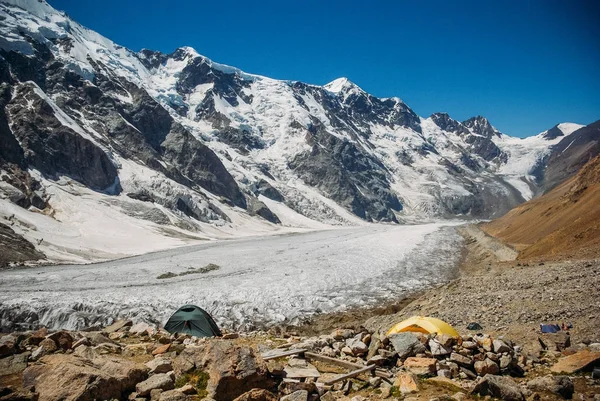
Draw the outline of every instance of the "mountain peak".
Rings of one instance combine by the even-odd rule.
[[[325,89],[333,93],[338,94],[342,92],[356,91],[360,92],[364,92],[361,88],[345,77],[340,77],[323,86]]]
[[[491,124],[488,119],[480,115],[478,115],[467,120],[462,123],[474,133],[485,137],[490,138],[495,135],[496,136],[501,137],[502,133],[494,127]]]

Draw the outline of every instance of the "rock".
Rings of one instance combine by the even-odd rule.
[[[493,352],[497,353],[498,354],[508,352],[512,352],[512,348],[505,343],[504,341],[497,339],[493,341]]]
[[[23,373],[23,387],[27,388],[33,385],[39,394],[39,401],[68,400],[121,399],[128,393],[134,390],[137,383],[146,378],[147,370],[145,366],[121,359],[106,357],[97,357],[92,360],[86,359],[70,354],[55,354],[46,356],[41,359],[42,364],[30,365]]]
[[[462,346],[463,348],[472,350],[477,348],[478,346],[476,342],[472,341],[463,341]]]
[[[320,375],[319,371],[311,364],[303,360],[295,360],[304,362],[305,363],[295,362],[295,364],[293,359],[289,361],[289,365],[284,367],[285,374],[287,378],[307,378],[311,377],[318,378]]]
[[[92,346],[93,351],[100,355],[113,354],[120,354],[121,352],[121,348],[119,345],[110,343],[102,343],[97,346],[93,347]]]
[[[131,326],[129,330],[129,333],[135,335],[149,335],[152,333],[153,329],[151,326],[144,322],[141,322]]]
[[[569,333],[557,332],[559,333],[548,333],[542,334],[543,339],[544,343],[549,344],[554,344],[554,349],[559,352],[564,350],[570,347],[571,345],[570,337]]]
[[[393,334],[388,337],[390,342],[397,353],[399,358],[402,359],[416,354],[418,350],[424,349],[424,347],[419,340],[419,339],[415,334],[408,332],[403,332],[401,333]]]
[[[472,394],[487,395],[506,401],[523,401],[525,398],[521,391],[521,390],[517,383],[511,377],[491,375],[487,374],[484,378],[479,381],[471,391]]]
[[[352,356],[353,355],[357,356],[366,354],[368,351],[368,346],[360,340],[352,338],[347,340],[346,341],[346,346],[350,348],[352,352]]]
[[[371,358],[367,360],[367,365],[375,365],[380,366],[384,364],[386,359],[379,355],[376,355]]]
[[[450,354],[450,361],[451,361],[463,366],[470,367],[473,363],[473,359],[459,354],[454,352]]]
[[[288,395],[301,390],[307,391],[310,395],[318,392],[317,384],[313,383],[294,381],[284,381],[280,383],[278,389],[279,393],[284,395]],[[335,384],[343,384],[339,382]]]
[[[161,392],[158,398],[158,401],[187,401],[192,399],[194,398],[189,397],[180,391],[176,390],[166,390],[168,391]]]
[[[350,338],[354,335],[353,331],[349,329],[335,329],[331,334],[332,337],[336,340],[344,340]]]
[[[427,379],[426,382],[434,384],[439,387],[448,390],[457,391],[459,391],[464,390],[463,389],[457,381],[454,381],[450,379],[441,377],[433,377]]]
[[[82,345],[88,346],[90,345],[90,341],[85,337],[83,337],[73,343],[72,348],[73,349],[75,349]]]
[[[320,397],[320,401],[334,401],[338,400],[338,396],[337,398],[333,393],[334,392],[328,391],[330,392],[327,392]],[[383,396],[383,392],[382,390],[382,394]]]
[[[574,392],[574,385],[570,378],[566,376],[553,376],[549,375],[544,377],[538,377],[527,382],[527,388],[533,391],[540,391],[538,392],[548,391],[560,395],[564,398],[571,399]]]
[[[229,341],[211,340],[201,346],[187,347],[177,356],[173,362],[174,371],[179,375],[184,371],[189,371],[196,369],[207,373],[209,377],[206,390],[209,397],[217,401],[232,400],[246,392],[256,388],[261,389],[271,389],[275,384],[274,380],[269,376],[266,364],[262,359],[256,357],[252,348],[235,344]]]
[[[5,336],[1,338],[0,339],[0,358],[4,358],[4,357],[15,354],[17,351],[16,343],[16,339],[14,337],[10,336]]]
[[[408,357],[404,363],[404,367],[411,373],[418,375],[435,375],[436,371],[436,366],[437,360],[433,358],[428,358]]]
[[[600,360],[600,352],[591,352],[588,350],[584,350],[576,353],[559,359],[551,368],[551,372],[558,373],[562,373],[571,374],[579,371],[583,369],[587,366],[592,364]]]
[[[102,330],[103,332],[108,334],[116,332],[126,327],[131,327],[133,324],[131,320],[119,320],[106,327]]]
[[[58,347],[54,340],[50,339],[51,338],[47,338],[42,341],[37,349],[31,354],[31,359],[35,361],[46,355],[53,353],[58,350]]]
[[[376,388],[380,386],[383,380],[379,377],[370,377],[368,381],[370,386]]]
[[[417,376],[413,374],[409,373],[402,373],[397,376],[394,382],[394,386],[398,388],[398,390],[403,394],[418,392],[420,388]]]
[[[14,354],[0,359],[0,377],[6,375],[11,375],[21,373],[27,366],[27,362],[31,354],[32,353],[26,352],[19,354]]]
[[[183,393],[183,394],[190,395],[196,394],[196,390],[192,385],[188,384],[185,385],[177,389],[179,391]]]
[[[490,374],[494,375],[499,374],[500,370],[499,366],[495,362],[488,358],[483,361],[475,361],[474,366],[475,372],[480,376],[485,376],[486,374]]]
[[[148,379],[137,384],[135,388],[139,396],[148,396],[152,390],[158,389],[163,390],[170,390],[174,388],[174,383],[171,375],[167,374],[156,374],[149,377]]]
[[[463,374],[465,377],[466,378],[473,380],[477,378],[477,375],[469,369],[466,368],[461,366],[459,369],[460,374]]]
[[[269,391],[262,389],[253,389],[238,397],[233,401],[277,401],[277,397]]]
[[[437,375],[438,377],[442,377],[450,379],[452,378],[452,373],[450,369],[438,369],[437,371]]]
[[[103,334],[100,332],[87,332],[89,333],[84,333],[84,335],[88,340],[91,345],[95,346],[99,345],[103,343],[110,343],[115,344],[115,342],[111,340]]]
[[[308,397],[308,391],[304,390],[300,390],[293,393],[280,398],[280,401],[307,401]]]
[[[274,359],[270,359],[272,360],[267,361],[267,366],[268,372],[272,375],[276,377],[284,377],[285,375],[284,365],[280,362]]]
[[[466,397],[465,393],[460,392],[456,392],[453,396],[450,397],[454,400],[458,401],[462,401],[466,399]]]
[[[166,373],[172,370],[172,365],[170,360],[162,357],[158,357],[144,364],[150,369],[149,373],[153,374]]]
[[[51,334],[47,336],[47,338],[53,340],[59,348],[66,351],[72,348],[73,340],[72,336],[68,332],[64,331],[60,331]]]
[[[489,337],[484,337],[480,339],[478,339],[478,342],[483,349],[487,352],[491,352],[493,349],[493,340]]]
[[[342,346],[341,352],[347,355],[351,355],[352,356],[353,354],[352,349],[350,347],[346,346],[344,346],[343,348]]]
[[[436,339],[433,339],[429,340],[429,345],[430,351],[433,356],[438,356],[447,355],[452,353],[452,347],[450,346],[446,346],[438,342],[436,336]]]
[[[237,333],[227,333],[222,336],[223,339],[235,339],[239,338],[239,334]]]
[[[499,361],[500,369],[506,369],[510,367],[512,363],[513,359],[510,355],[502,355]]]
[[[378,354],[378,350],[381,348],[382,344],[380,339],[379,336],[372,336],[369,345],[369,349],[367,355],[367,359],[371,359],[373,357]]]
[[[165,353],[170,349],[171,345],[169,342],[168,344],[164,344],[157,347],[152,351],[152,355],[160,355]]]

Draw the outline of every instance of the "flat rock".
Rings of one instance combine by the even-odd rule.
[[[424,348],[419,339],[415,334],[408,332],[401,332],[403,333],[391,334],[388,338],[394,349],[397,353],[399,358],[402,359],[415,354],[417,349]]]
[[[480,361],[476,361],[474,365],[475,372],[480,376],[484,376],[487,374],[497,375],[500,371],[500,368],[497,363],[488,358],[484,359],[486,360]]]
[[[571,399],[574,392],[574,384],[568,376],[555,376],[547,375],[549,376],[535,378],[527,383],[527,388],[533,391],[540,391],[538,392],[548,391],[561,396],[567,399]]]
[[[164,344],[157,347],[152,351],[152,355],[158,355],[166,353],[169,349],[170,349],[171,345],[169,342],[168,344]]]
[[[280,401],[307,401],[308,397],[308,391],[304,390],[299,390],[281,398],[280,397]]]
[[[162,357],[158,357],[150,361],[145,364],[150,370],[150,374],[166,373],[172,370],[172,364],[170,360]]]
[[[404,363],[404,367],[411,373],[418,375],[434,375],[436,372],[436,366],[437,360],[434,358],[430,358],[408,357]]]
[[[174,383],[171,375],[167,374],[155,374],[146,380],[141,382],[136,385],[136,391],[139,396],[148,396],[152,390],[158,389],[163,390],[170,390],[174,388]]]
[[[277,401],[277,397],[271,392],[264,389],[253,389],[236,398],[234,401]]]
[[[561,358],[552,366],[550,370],[555,373],[562,373],[571,374],[579,371],[590,365],[595,362],[600,360],[600,352],[591,352],[588,350],[583,350],[569,356]]]
[[[133,325],[132,321],[130,320],[119,320],[104,328],[102,331],[109,334],[117,331],[125,327],[129,327]]]
[[[287,378],[307,378],[312,377],[317,378],[321,376],[319,372],[311,363],[306,363],[306,365],[302,366],[299,365],[293,366],[288,365],[284,367],[284,371]]]
[[[0,376],[10,375],[15,374],[21,373],[27,366],[27,362],[29,357],[32,353],[26,352],[24,353],[11,355],[0,359]]]
[[[512,348],[503,341],[498,339],[494,340],[493,340],[492,344],[493,348],[493,352],[498,353],[496,354],[507,352],[511,352]]]

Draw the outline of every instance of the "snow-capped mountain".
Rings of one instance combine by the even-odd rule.
[[[257,224],[267,231],[273,225],[313,227],[319,224],[357,224],[362,221],[383,222],[460,216],[478,218],[497,216],[540,192],[545,164],[552,147],[581,126],[563,123],[536,136],[522,139],[505,136],[480,115],[460,123],[443,112],[422,119],[399,98],[376,98],[344,77],[323,86],[267,78],[214,62],[186,46],[168,54],[147,50],[135,53],[78,24],[42,0],[0,0],[0,144],[1,191],[5,200],[72,222],[72,210],[65,205],[78,205],[78,197],[115,209],[132,225],[145,224],[180,235],[211,232]]]

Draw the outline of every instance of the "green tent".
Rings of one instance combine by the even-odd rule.
[[[194,305],[184,305],[171,316],[164,327],[169,333],[180,333],[189,334],[198,337],[206,337],[221,336],[222,334],[220,330],[210,315],[201,308]]]

